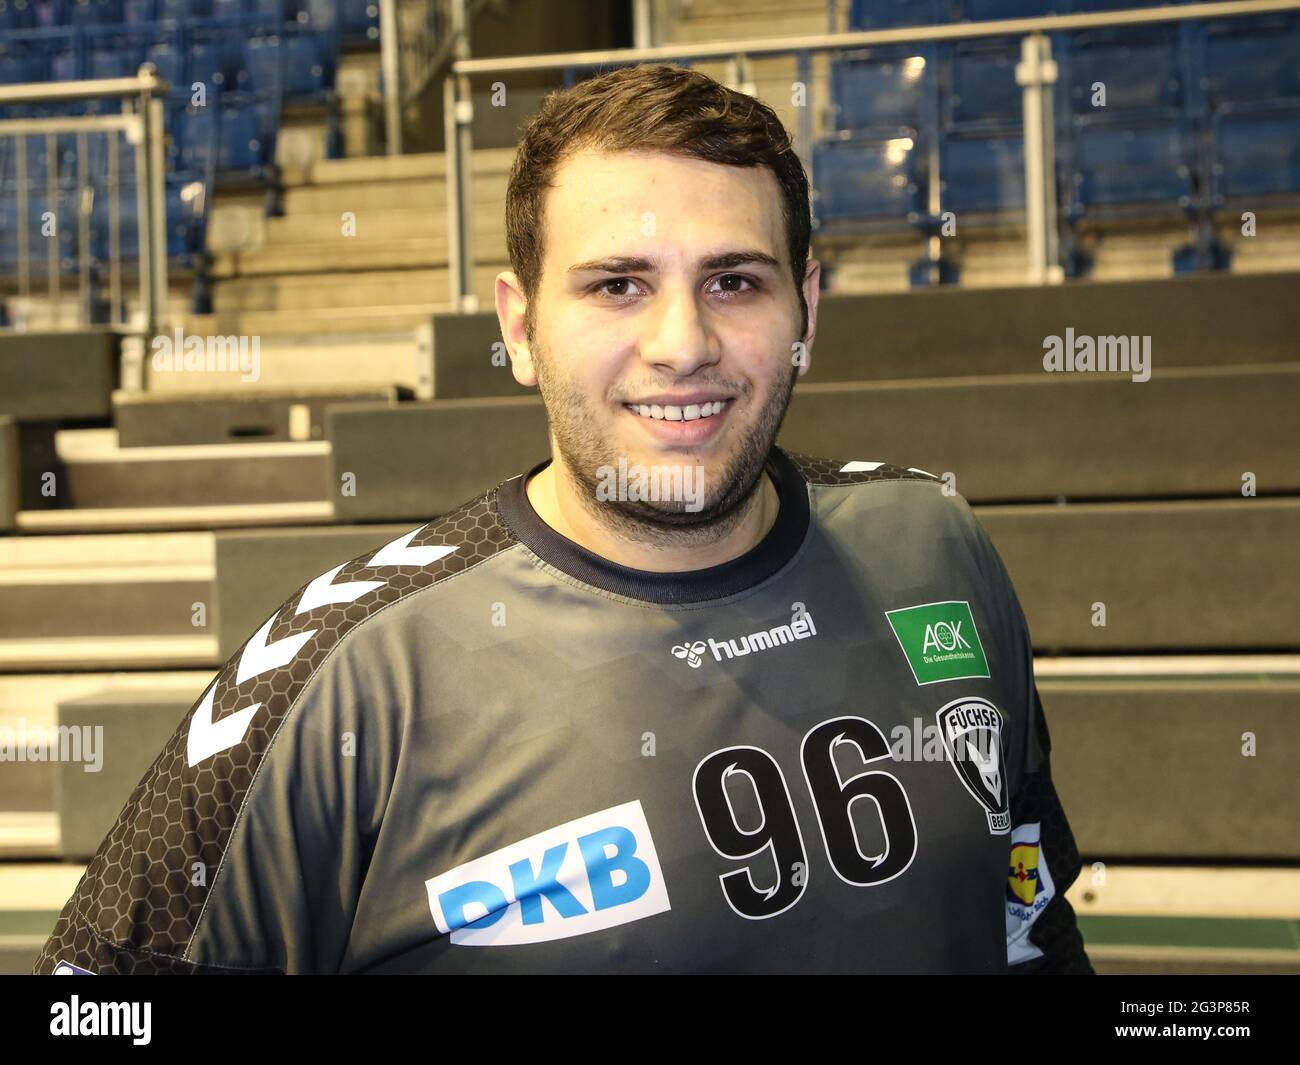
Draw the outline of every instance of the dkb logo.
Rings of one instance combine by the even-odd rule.
[[[642,807],[638,800],[580,818],[513,844],[425,881],[431,910],[437,928],[458,945],[489,946],[537,943],[593,932],[648,917],[670,909],[665,883]]]

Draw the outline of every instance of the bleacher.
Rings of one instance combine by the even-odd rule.
[[[1300,480],[1293,441],[1300,377],[1294,338],[1300,330],[1300,14],[1052,35],[1064,285],[1021,287],[1025,198],[1017,39],[864,48],[812,63],[815,252],[830,266],[810,375],[798,385],[779,443],[806,454],[895,461],[954,476],[1007,562],[1031,624],[1058,785],[1087,863],[1071,895],[1101,972],[1300,972],[1295,751],[1300,748],[1300,658],[1292,550],[1300,538]],[[256,381],[218,370],[157,371],[143,339],[111,328],[0,334],[0,724],[43,735],[62,724],[104,720],[110,752],[103,772],[38,762],[0,765],[0,970],[24,972],[127,792],[222,662],[305,580],[419,525],[546,456],[546,424],[540,400],[491,357],[500,334],[494,312],[458,313],[449,302],[448,159],[441,153],[380,158],[329,128],[349,55],[374,66],[377,10],[360,1],[0,0],[0,83],[125,76],[149,61],[168,79],[167,250],[176,271],[167,321],[191,337],[257,337],[261,363]],[[881,28],[1140,7],[1137,0],[752,0],[742,34],[754,38],[825,32]],[[1042,339],[1069,324],[1080,333],[1153,336],[1152,381],[1042,372]],[[501,212],[511,150],[491,146],[473,152],[474,295],[490,308],[493,276],[507,266]],[[76,212],[78,146],[61,136],[54,175],[35,149],[25,159],[31,205]],[[666,43],[734,39],[741,33],[729,0],[694,0],[662,31]],[[16,270],[16,157],[0,155],[0,288]],[[754,60],[753,88],[794,128],[788,59]],[[284,150],[296,106],[325,125],[324,151],[297,159]],[[133,172],[112,174],[106,141],[85,157],[96,187],[131,187]],[[91,218],[97,264],[108,258],[109,223],[101,197]],[[59,269],[76,271],[75,224],[60,224]],[[135,240],[134,196],[123,197],[122,242]],[[1239,234],[1242,210],[1262,218],[1259,238]],[[1258,758],[1238,756],[1244,731],[1261,735]],[[23,105],[0,118],[50,114],[49,106]],[[959,217],[959,236],[941,236],[944,211]],[[1095,82],[1106,84],[1106,109],[1092,105]]]
[[[1068,276],[1087,276],[1091,265],[1082,234],[1095,236],[1162,217],[1189,221],[1196,238],[1171,256],[1174,273],[1226,266],[1231,255],[1214,223],[1247,205],[1254,211],[1296,206],[1300,192],[1300,16],[1292,13],[1165,25],[1050,33],[1059,75],[1055,95],[1056,183],[1069,251],[1063,264]],[[830,66],[830,129],[813,150],[818,222],[825,231],[912,227],[924,236],[938,231],[944,212],[952,212],[966,225],[1005,225],[1024,215],[1025,203],[1021,91],[1014,75],[1020,56],[1018,38],[987,38],[968,42],[885,46],[842,57]],[[913,0],[896,3],[853,0],[848,28],[862,30],[1105,11],[1159,5],[1105,0]]]
[[[0,7],[0,85],[133,77],[143,64],[151,64],[171,90],[166,102],[166,250],[171,266],[189,276],[206,270],[206,222],[217,184],[275,183],[276,139],[286,107],[318,106],[330,122],[327,154],[341,155],[334,94],[337,68],[343,49],[373,48],[377,37],[377,4],[349,0],[61,0],[5,0]],[[23,177],[30,183],[28,222],[32,246],[39,246],[43,212],[53,210],[61,236],[60,269],[71,275],[78,267],[75,249],[79,186],[87,183],[96,198],[91,218],[92,273],[99,279],[109,258],[109,202],[121,203],[119,254],[130,260],[138,251],[134,161],[128,151],[117,152],[117,174],[111,174],[106,135],[91,136],[87,159],[79,159],[75,134],[60,135],[53,176],[43,146],[33,143],[20,175],[14,140],[4,139],[0,175],[5,193],[0,228],[4,238],[0,280],[13,275],[16,255],[17,185]],[[23,104],[0,108],[0,119],[101,113],[102,100],[76,104]],[[206,308],[206,285],[195,285],[199,311]]]

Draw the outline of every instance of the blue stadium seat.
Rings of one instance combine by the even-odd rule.
[[[945,136],[940,146],[940,201],[943,210],[961,213],[985,214],[1023,211],[1025,206],[1023,137],[1018,134],[1007,133],[999,135],[954,134]]]
[[[145,54],[145,61],[153,64],[158,75],[174,88],[181,88],[188,85],[185,67],[185,54],[174,36],[169,40],[157,41],[147,47]]]
[[[958,46],[951,56],[951,87],[946,97],[945,122],[950,127],[1020,127],[1023,121],[1023,91],[1016,81],[1016,67],[1020,57],[1020,43],[998,39],[994,41]]]
[[[925,87],[932,74],[928,72],[932,65],[923,54],[885,53],[848,53],[831,67],[831,93],[834,109],[836,129],[855,133],[890,132],[919,129],[922,123]]]
[[[158,0],[158,18],[164,20],[186,21],[198,18],[204,18],[211,15],[211,0]]]
[[[121,23],[123,16],[121,0],[68,0],[63,13],[63,24],[73,26],[113,25]]]
[[[225,86],[231,70],[230,52],[225,41],[218,36],[192,38],[187,51],[187,76],[190,83],[199,82],[209,86]]]
[[[34,14],[29,6],[27,0],[0,0],[0,31],[12,31],[30,28],[34,21]]]
[[[63,6],[62,0],[29,0],[29,5],[33,15],[32,27],[40,28],[51,28],[61,25]]]
[[[1098,123],[1083,124],[1077,129],[1073,147],[1074,169],[1071,179],[1073,195],[1071,213],[1078,216],[1094,209],[1165,204],[1188,208],[1192,202],[1192,195],[1189,135],[1182,122],[1176,120],[1167,123],[1133,126]]]
[[[201,252],[205,190],[202,183],[189,175],[169,175],[165,183],[166,251],[168,258],[183,265],[192,265],[196,255]],[[134,184],[125,184],[118,189],[117,204],[119,237],[118,248],[123,261],[138,257],[139,241],[139,213],[137,193]],[[109,260],[112,248],[111,213],[107,194],[96,196],[92,214],[91,252],[95,260],[103,264]],[[69,256],[75,249],[75,242],[69,249]]]
[[[270,97],[259,98],[240,94],[223,96],[220,106],[218,143],[216,169],[222,171],[256,171],[270,164],[273,157],[275,112]]]
[[[344,36],[377,39],[379,32],[379,13],[377,0],[340,0],[340,29]]]
[[[1055,6],[1054,0],[955,0],[956,16],[957,20],[978,21],[986,21],[1002,19],[1039,17],[1052,14]]]
[[[1266,111],[1227,111],[1216,116],[1213,133],[1214,147],[1213,186],[1216,202],[1244,197],[1273,196],[1293,197],[1300,193],[1300,110]]]
[[[932,25],[945,19],[941,18],[943,5],[935,0],[853,0],[849,17],[849,28],[865,30],[920,25]]]
[[[136,40],[127,35],[106,36],[96,41],[88,50],[88,65],[87,76],[96,79],[124,77],[134,76],[143,60],[143,55]]]
[[[175,94],[168,103],[168,131],[170,135],[172,151],[168,169],[205,175],[215,166],[220,126],[220,95],[213,92],[204,107],[192,107],[188,94]]]
[[[1107,30],[1076,34],[1068,49],[1064,65],[1067,72],[1069,105],[1074,114],[1104,117],[1119,114],[1131,118],[1140,113],[1153,114],[1173,112],[1181,106],[1183,99],[1183,70],[1178,33],[1170,30],[1144,31],[1113,31]],[[1105,86],[1105,108],[1093,107],[1092,99],[1097,82]]]
[[[283,38],[286,50],[284,66],[284,94],[292,96],[316,94],[327,88],[327,69],[323,35],[315,32],[295,32]]]
[[[156,17],[156,0],[123,0],[123,21],[128,24],[137,25],[152,22]]]
[[[1132,9],[1155,6],[1163,6],[1177,0],[1059,0],[1058,12],[1063,14],[1074,13],[1102,12],[1106,11]]]
[[[814,146],[812,167],[816,180],[814,215],[819,225],[837,222],[884,220],[894,223],[914,222],[920,211],[916,165],[916,141],[911,136],[886,140],[840,139],[823,141]]]
[[[1227,20],[1207,26],[1205,36],[1205,65],[1200,85],[1208,107],[1213,110],[1225,105],[1255,101],[1275,101],[1300,98],[1300,17],[1286,16],[1263,19],[1247,18]]]
[[[34,80],[39,76],[35,71],[29,55],[21,46],[17,47],[0,41],[0,84],[21,84]]]
[[[243,54],[246,79],[240,86],[254,92],[279,92],[286,96],[305,96],[317,94],[327,87],[327,72],[332,81],[332,69],[327,71],[322,35],[311,31],[297,31],[291,33],[254,37],[245,42]]]
[[[52,80],[61,81],[77,80],[84,77],[83,54],[75,41],[70,38],[65,46],[52,49],[49,58],[49,76]]]

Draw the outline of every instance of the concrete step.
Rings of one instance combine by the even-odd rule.
[[[340,236],[310,243],[278,244],[244,252],[224,253],[213,256],[213,279],[301,274],[314,276],[327,273],[447,266],[447,241],[443,236],[405,240],[372,240],[361,242]],[[504,249],[503,240],[500,247],[492,249],[495,253],[491,258],[499,259]]]
[[[174,395],[166,393],[129,393],[120,390],[114,393],[114,421],[121,447],[164,446],[261,442],[286,442],[319,439],[324,437],[324,411],[329,405],[353,402],[397,402],[400,390],[395,386],[365,390],[345,386],[338,388],[300,388],[291,390],[239,391],[216,391],[193,395]]]
[[[393,156],[376,156],[331,160],[318,160],[308,167],[285,167],[280,179],[285,187],[375,184],[444,177],[447,163],[443,152]],[[513,158],[514,148],[506,149],[476,149],[473,154],[474,168],[479,173],[508,172]]]
[[[58,813],[54,810],[42,811],[0,811],[0,860],[20,859],[53,859],[58,857],[59,845]]]
[[[729,40],[805,36],[827,33],[827,10],[824,4],[817,8],[806,7],[793,10],[776,8],[754,13],[745,8],[743,30],[737,30],[737,11],[711,10],[691,13],[676,20],[669,30],[671,43],[706,43]]]
[[[450,301],[450,277],[446,268],[418,269],[404,270],[375,270],[323,275],[286,274],[224,281],[214,285],[213,307],[218,314],[228,311],[316,310],[333,307],[344,309],[369,306],[398,305]],[[480,261],[474,273],[474,292],[483,307],[493,305],[495,275],[509,267],[504,263],[487,263]]]
[[[62,430],[55,434],[56,462],[53,496],[47,497],[41,492],[43,470],[31,469],[23,497],[26,510],[169,507],[314,502],[330,499],[328,441],[201,445],[189,447],[120,447],[116,429]]]
[[[1296,466],[1290,428],[1300,399],[1300,362],[1269,365],[1154,370],[1149,381],[1136,382],[1124,373],[1038,373],[891,382],[798,384],[779,438],[784,447],[810,455],[893,461],[952,477],[955,490],[970,500],[982,502],[1180,498],[1215,496],[1241,499],[1244,474],[1253,474],[1260,494],[1300,493],[1300,467]]]
[[[47,861],[13,861],[0,864],[0,975],[29,975],[64,905],[74,892],[84,872],[82,863],[62,863]]]
[[[267,248],[306,244],[345,242],[359,244],[403,239],[446,240],[448,231],[445,201],[402,197],[403,207],[395,207],[390,204],[362,211],[351,211],[351,235],[345,235],[345,226],[340,214],[300,212],[267,220]],[[504,188],[475,203],[485,209],[473,212],[474,236],[479,241],[497,240],[504,244],[504,219],[502,211]]]
[[[1289,653],[1300,648],[1300,607],[1287,581],[1278,579],[1280,560],[1289,558],[1300,537],[1300,498],[1208,500],[1204,501],[980,507],[975,511],[1004,560],[1025,610],[1036,648],[1043,653],[1124,653],[1216,650]]]
[[[355,328],[334,330],[327,309],[311,314],[296,312],[223,312],[214,316],[196,316],[188,320],[186,332],[188,336],[247,338],[248,357],[240,364],[215,360],[191,367],[159,370],[147,355],[144,364],[146,394],[177,397],[228,394],[233,390],[251,397],[305,390],[371,390],[397,387],[427,395],[428,361],[418,323],[428,323],[429,315],[411,308],[394,319],[381,314],[359,315],[344,323]],[[264,325],[279,329],[292,322],[299,327],[296,331],[258,333],[239,330]]]
[[[440,154],[403,156],[402,160],[416,160],[393,165],[387,157],[328,161],[305,171],[291,170],[284,175],[283,212],[290,217],[301,214],[328,214],[337,220],[344,211],[359,212],[391,208],[396,204],[426,204],[431,213],[446,214],[445,156]],[[503,204],[514,149],[484,149],[474,151],[471,166],[471,204],[484,207]]]
[[[12,667],[25,653],[49,661],[61,661],[55,649],[105,639],[116,640],[128,636],[147,636],[189,643],[215,628],[215,618],[204,618],[204,627],[194,627],[194,604],[203,603],[207,612],[214,610],[215,546],[210,533],[131,536],[7,537],[0,540],[0,660]]]
[[[215,674],[215,667],[205,671],[65,672],[0,674],[0,730],[17,740],[19,735],[44,741],[55,730],[59,703],[111,688],[116,691],[146,693],[151,691],[185,689],[197,697]],[[6,761],[0,776],[0,812],[49,812],[56,808],[54,764],[48,761]],[[109,662],[108,669],[119,670],[130,663]]]
[[[1297,862],[1300,844],[1291,828],[1300,818],[1300,788],[1287,764],[1300,743],[1300,675],[1288,680],[1149,679],[1141,676],[1098,680],[1043,679],[1038,686],[1050,732],[1053,779],[1082,856],[1087,860],[1213,862],[1226,860]],[[1247,754],[1246,736],[1258,738],[1251,754]]]
[[[43,534],[175,530],[206,530],[225,528],[316,524],[330,523],[334,518],[333,503],[328,500],[290,503],[104,508],[80,508],[60,510],[20,511],[16,517],[16,528],[22,533]]]
[[[445,302],[421,302],[407,305],[386,305],[369,307],[258,311],[231,310],[207,315],[190,315],[181,320],[185,334],[209,335],[260,336],[266,343],[288,337],[325,336],[340,339],[339,333],[408,333],[429,322],[435,313],[451,313],[450,304]]]

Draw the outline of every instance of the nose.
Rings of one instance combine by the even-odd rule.
[[[642,360],[680,376],[690,375],[701,366],[718,362],[720,355],[720,342],[702,310],[692,285],[668,283],[662,288],[651,310],[642,320],[644,324],[639,346]]]

